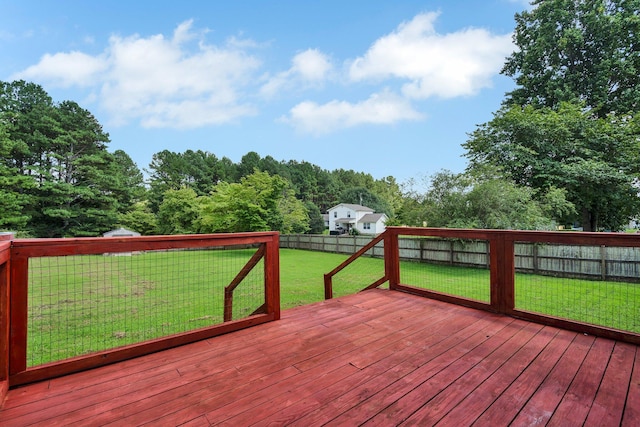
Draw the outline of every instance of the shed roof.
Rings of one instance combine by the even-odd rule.
[[[103,234],[103,237],[137,237],[141,236],[141,234],[137,232],[120,227],[120,228],[107,232]]]

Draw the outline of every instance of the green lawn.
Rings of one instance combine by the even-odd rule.
[[[186,331],[222,322],[224,289],[255,251],[251,249],[238,250],[188,251],[146,253],[129,257],[87,256],[30,259],[28,367],[48,362]],[[640,332],[640,284],[590,281],[517,274],[516,282],[516,308],[633,331]],[[283,310],[300,305],[321,301],[324,297],[323,276],[346,259],[345,255],[282,248],[280,252],[281,306]],[[401,279],[403,283],[482,301],[489,302],[489,275],[488,270],[403,262],[401,266]],[[334,277],[334,296],[354,293],[383,276],[384,268],[382,259],[361,258]],[[258,267],[239,285],[234,294],[234,318],[244,317],[263,304],[262,265]]]

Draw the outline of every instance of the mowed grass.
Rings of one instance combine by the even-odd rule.
[[[224,307],[224,289],[254,253],[254,249],[189,251],[146,253],[129,257],[85,256],[35,258],[30,261],[28,352],[28,366],[32,366],[221,323]],[[640,284],[594,281],[516,274],[516,308],[600,325],[618,329],[640,332]],[[285,309],[324,300],[324,275],[344,261],[348,255],[289,249],[280,249],[281,309]],[[401,262],[401,283],[486,302],[490,301],[489,270],[407,262]],[[333,278],[334,297],[357,292],[384,275],[384,260],[365,257],[358,260]],[[234,294],[234,319],[247,316],[264,302],[262,268],[261,263],[238,287]]]
[[[516,273],[515,282],[515,309],[542,314],[627,331],[640,333],[640,283],[631,283],[555,277],[521,273]],[[412,262],[401,262],[401,283],[482,302],[490,303],[490,278],[489,269],[460,267]]]

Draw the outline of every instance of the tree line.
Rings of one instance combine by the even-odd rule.
[[[93,115],[73,101],[54,102],[41,86],[26,81],[0,82],[0,228],[35,237],[95,236],[121,225],[145,234],[163,234],[275,230],[285,233],[318,233],[325,230],[321,214],[337,203],[361,204],[388,215],[390,225],[518,229],[554,229],[557,225],[582,226],[586,231],[621,230],[640,213],[638,190],[640,167],[640,0],[535,0],[532,9],[515,15],[514,37],[517,50],[506,59],[502,74],[514,78],[517,88],[506,94],[502,105],[489,122],[477,126],[463,145],[469,166],[462,174],[440,170],[420,184],[417,179],[399,184],[393,176],[375,180],[369,173],[340,169],[329,171],[306,161],[276,159],[249,151],[238,163],[206,151],[158,152],[142,171],[123,150],[108,151],[109,136]]]
[[[144,234],[170,234],[276,230],[286,233],[323,232],[324,224],[321,213],[339,202],[361,203],[392,216],[397,206],[400,187],[393,177],[374,179],[370,174],[342,169],[328,171],[308,162],[278,161],[270,156],[262,158],[255,152],[249,152],[237,163],[209,152],[188,150],[181,153],[164,150],[155,154],[147,168],[141,170],[124,150],[108,151],[109,136],[91,113],[72,101],[54,102],[41,86],[29,81],[0,82],[0,228],[35,237],[96,236],[118,226],[128,227]]]

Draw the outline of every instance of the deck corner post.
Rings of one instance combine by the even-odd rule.
[[[391,228],[384,231],[384,248],[385,270],[385,275],[389,282],[389,290],[395,290],[400,282],[399,249],[399,234],[396,229]]]
[[[279,320],[281,316],[280,285],[280,270],[279,245],[280,233],[276,232],[273,236],[273,240],[271,242],[267,243],[265,268],[265,282],[267,286],[266,300],[267,312],[274,315],[274,320]]]
[[[0,410],[1,410],[9,389],[10,359],[10,348],[9,344],[10,338],[10,266],[11,244],[14,237],[13,233],[0,233],[0,333]]]

